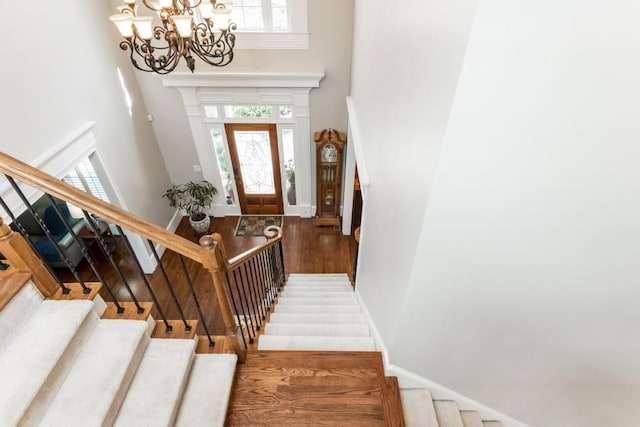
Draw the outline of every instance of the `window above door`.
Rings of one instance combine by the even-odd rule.
[[[309,49],[307,0],[235,0],[231,6],[232,12],[232,21],[236,23],[238,27],[236,31],[236,49]]]

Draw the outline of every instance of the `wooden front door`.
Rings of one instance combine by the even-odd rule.
[[[228,140],[234,176],[238,193],[241,210],[242,214],[283,214],[283,204],[278,152],[277,130],[275,124],[224,124]]]

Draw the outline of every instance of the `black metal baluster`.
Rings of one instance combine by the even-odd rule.
[[[239,267],[233,270],[234,282],[240,299],[243,312],[243,319],[249,333],[249,342],[253,344],[255,335],[253,333],[253,323],[251,319],[251,315],[248,306],[248,302],[244,288],[241,283],[239,286],[238,283]],[[247,325],[247,315],[249,318],[249,322]]]
[[[165,269],[155,248],[154,244],[151,240],[147,239],[148,244],[159,266],[166,285],[176,306],[179,313],[181,319],[184,324],[186,330],[190,329],[183,312],[182,308],[179,303]]]
[[[95,275],[96,275],[111,298],[115,305],[118,313],[124,312],[124,309],[117,300],[106,280],[97,267],[93,259],[90,255],[86,244],[74,231],[70,225],[64,220],[62,212],[51,195],[47,195],[51,202],[54,209],[65,225],[65,227],[79,247],[84,257],[87,261]],[[87,287],[83,287],[83,293],[86,294],[90,293],[90,289]]]
[[[34,253],[38,253],[38,252],[29,235],[12,211],[10,209],[4,200],[0,196],[0,204],[11,219],[13,224],[15,224],[18,230],[23,237]],[[43,264],[48,271],[58,284],[61,289],[63,294],[70,294],[70,289],[66,287],[62,281],[52,268],[45,262]]]
[[[240,323],[239,318],[239,312],[237,306],[236,298],[234,295],[231,285],[230,277],[229,276],[229,271],[225,272],[225,277],[229,293],[231,296],[231,300],[233,308],[235,312],[236,319],[238,320],[238,323]],[[243,331],[242,326],[242,325],[240,324],[241,334],[243,341],[244,346],[246,349],[247,345],[244,329]]]
[[[172,332],[172,326],[168,322],[166,317],[148,280],[140,262],[135,253],[128,238],[121,227],[119,225],[115,225],[130,255],[134,261],[140,273],[144,283],[153,301],[155,307],[165,326],[166,333]]]
[[[280,273],[279,282],[279,287],[281,288],[284,286],[285,282],[285,268],[284,257],[282,240],[281,240],[277,243],[278,249],[279,261],[278,268]]]
[[[270,284],[268,278],[268,273],[266,255],[264,250],[259,255],[260,268],[262,277],[263,285],[267,290],[269,296],[268,305],[270,309],[275,298],[277,294],[277,289]]]
[[[105,240],[101,236],[101,232],[94,218],[88,212],[83,210],[84,215],[91,230],[98,238],[98,242],[103,252],[111,265],[118,275],[129,294],[136,308],[138,314],[144,313],[144,308],[139,303],[130,286],[126,277],[115,260]],[[106,224],[107,228],[110,225]]]
[[[81,285],[84,293],[87,288],[88,289],[78,272],[60,246],[57,242],[53,235],[40,216],[33,207],[15,181],[12,177],[5,175],[11,185],[31,214],[37,222],[55,249],[59,256],[67,266],[76,280]],[[62,292],[68,294],[71,290],[65,287]]]
[[[249,299],[252,309],[254,317],[256,321],[255,328],[256,330],[260,330],[261,324],[261,320],[260,316],[257,311],[257,301],[255,300],[255,296],[253,292],[252,293],[252,288],[251,279],[248,274],[247,263],[245,262],[240,266],[244,272],[245,280],[245,284],[243,285],[247,288],[249,295]]]
[[[269,289],[266,282],[263,272],[262,260],[261,258],[262,252],[254,257],[255,263],[256,273],[258,276],[258,281],[259,285],[264,308],[266,313],[268,314],[271,306]]]
[[[255,268],[254,264],[255,258],[252,258],[246,262],[249,264],[249,269],[251,277],[251,282],[253,286],[252,286],[256,296],[256,300],[258,301],[258,311],[263,321],[266,320],[266,314],[264,309],[263,300],[261,296],[260,288],[259,283],[257,277],[255,273]]]
[[[206,335],[208,339],[209,343],[209,347],[214,347],[215,343],[212,338],[207,326],[204,315],[201,309],[200,304],[198,299],[194,288],[193,283],[188,272],[184,259],[182,255],[178,253],[178,255],[182,269],[191,293],[194,300],[197,311]]]

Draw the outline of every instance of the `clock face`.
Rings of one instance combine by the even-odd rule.
[[[336,162],[337,160],[337,150],[334,144],[327,144],[322,148],[321,153],[321,161],[324,162]]]

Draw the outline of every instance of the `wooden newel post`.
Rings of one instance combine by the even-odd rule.
[[[50,297],[54,295],[59,288],[59,284],[46,267],[21,234],[14,232],[0,217],[0,251],[7,260],[11,267],[16,269],[30,272],[35,285],[45,297]]]
[[[222,272],[220,267],[221,261],[218,257],[218,248],[222,253],[221,243],[221,239],[219,235],[205,235],[200,238],[199,243],[205,250],[202,259],[202,263],[211,273],[218,303],[225,326],[227,336],[234,351],[238,356],[239,362],[244,363],[247,351],[241,336],[242,331],[237,325],[233,314],[231,310],[231,306],[223,285]]]

